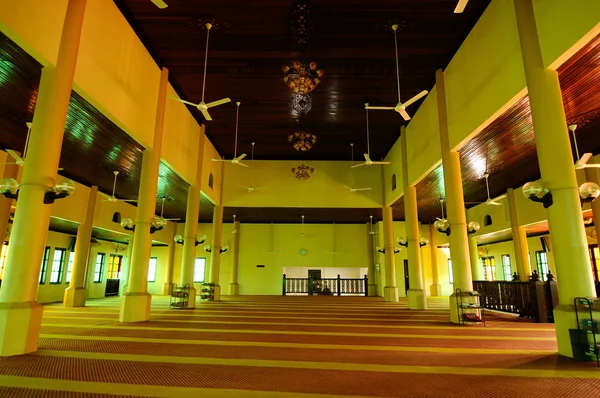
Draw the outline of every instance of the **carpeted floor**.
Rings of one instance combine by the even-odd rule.
[[[91,397],[124,396],[181,397],[407,397],[414,398],[461,397],[600,398],[600,369],[592,363],[581,363],[557,357],[553,325],[533,323],[509,316],[488,313],[487,327],[450,325],[446,299],[431,299],[428,311],[408,311],[405,302],[395,304],[385,303],[379,298],[349,297],[249,297],[245,296],[212,303],[201,303],[196,310],[169,310],[167,298],[154,296],[150,323],[124,324],[118,322],[119,299],[90,300],[86,308],[66,309],[58,305],[46,305],[39,350],[36,354],[0,359],[0,397]]]

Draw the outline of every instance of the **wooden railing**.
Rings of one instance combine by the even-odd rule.
[[[118,279],[106,279],[105,297],[112,296],[118,296],[119,294],[119,290],[120,280]]]
[[[533,319],[537,322],[554,322],[553,313],[553,309],[558,305],[558,301],[555,281],[545,282],[538,281],[520,282],[498,281],[473,281],[473,289],[480,293],[481,300],[481,304],[484,308],[499,311],[518,314],[522,317]]]
[[[283,276],[282,295],[291,294],[324,295],[335,295],[339,296],[344,295],[368,295],[368,279],[366,274],[363,278],[341,278],[339,274],[336,278],[287,278],[285,274]]]

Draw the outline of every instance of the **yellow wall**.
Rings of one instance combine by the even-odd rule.
[[[300,180],[295,177],[291,170],[300,165],[301,161],[249,161],[251,168],[245,168],[228,163],[225,169],[225,179],[224,202],[226,206],[255,207],[356,207],[369,208],[381,207],[382,195],[380,166],[367,166],[351,169],[350,162],[316,161],[306,162],[306,165],[315,168],[314,174],[307,180]],[[371,191],[350,192],[341,185],[351,186],[353,174],[354,174],[356,188],[371,187]],[[265,189],[250,193],[236,185],[265,187]]]

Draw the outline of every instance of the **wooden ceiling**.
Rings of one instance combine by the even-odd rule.
[[[73,90],[71,95],[62,148],[60,166],[64,168],[63,175],[87,186],[98,185],[99,191],[111,195],[115,170],[121,171],[117,180],[116,197],[124,199],[132,199],[137,197],[141,172],[143,147]],[[42,66],[7,37],[0,33],[0,132],[0,149],[13,149],[22,152],[25,145],[27,130],[25,123],[32,120],[36,102]],[[161,197],[165,196],[169,198],[165,205],[164,216],[171,218],[185,218],[188,184],[163,162],[160,163],[157,196],[157,212],[160,212]]]
[[[424,89],[429,90],[434,84],[434,71],[447,64],[491,0],[472,1],[463,14],[453,14],[456,0],[311,0],[315,18],[313,35],[305,46],[296,45],[290,33],[289,13],[294,0],[263,0],[259,2],[240,0],[221,1],[205,0],[168,0],[169,7],[161,10],[148,0],[114,0],[158,64],[170,69],[170,80],[181,97],[193,102],[199,102],[201,97],[206,31],[190,21],[216,21],[217,27],[211,31],[207,73],[206,102],[226,97],[243,102],[240,111],[239,150],[249,153],[252,141],[257,143],[256,159],[276,159],[349,160],[348,144],[354,142],[359,153],[366,151],[364,102],[393,106],[397,101],[393,33],[390,28],[393,22],[399,24],[399,46],[402,99],[407,99]],[[312,93],[312,108],[305,117],[299,118],[293,114],[290,105],[291,92],[283,82],[282,66],[295,60],[314,61],[326,72],[320,84]],[[233,103],[211,109],[212,122],[208,122],[206,133],[221,154],[231,159],[234,151],[235,107]],[[384,157],[397,138],[402,120],[395,112],[373,112],[370,118],[372,135],[371,152],[373,160]],[[287,140],[287,135],[299,130],[309,131],[319,136],[316,144],[309,152],[297,152]],[[205,121],[195,109],[189,108],[200,123]],[[419,103],[409,109],[414,114]]]
[[[487,199],[485,180],[481,177],[486,168],[489,172],[490,194],[492,198],[505,193],[508,188],[518,188],[528,181],[539,179],[540,175],[528,95],[519,101],[460,149],[462,178],[465,202],[483,202]],[[591,152],[595,155],[600,153],[600,36],[598,36],[558,69],[564,105],[568,123],[578,123],[577,140],[580,153]],[[420,221],[426,223],[432,222],[441,215],[439,198],[445,197],[442,166],[439,166],[416,185]],[[401,197],[393,206],[395,219],[404,220],[404,201]],[[470,203],[467,207],[477,205]],[[573,149],[574,162],[576,157]]]

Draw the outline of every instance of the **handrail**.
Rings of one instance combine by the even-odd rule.
[[[282,296],[289,293],[294,294],[323,295],[335,295],[339,296],[349,294],[355,295],[358,294],[368,296],[368,279],[366,274],[363,278],[341,278],[339,274],[336,278],[288,278],[284,273],[282,283]]]

